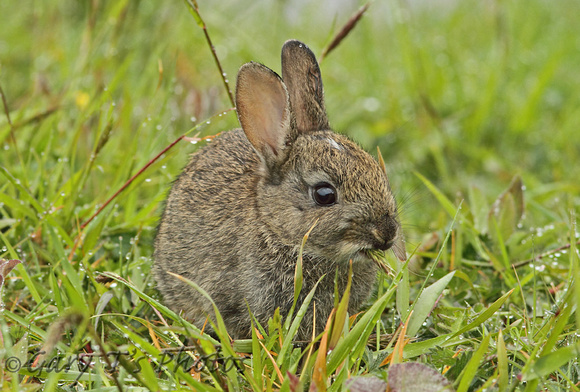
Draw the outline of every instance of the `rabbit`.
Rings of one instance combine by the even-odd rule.
[[[351,314],[359,310],[368,298],[377,279],[378,268],[367,251],[392,249],[398,258],[405,260],[405,247],[396,205],[384,167],[352,141],[330,129],[325,109],[320,68],[313,53],[304,43],[290,39],[282,47],[282,78],[262,64],[251,62],[242,66],[238,72],[235,97],[237,113],[241,128],[222,133],[194,154],[170,190],[155,241],[153,275],[167,305],[201,328],[213,314],[211,303],[188,284],[167,273],[172,272],[190,280],[206,291],[215,303],[232,339],[251,338],[252,322],[248,307],[258,322],[265,326],[278,307],[282,316],[287,315],[293,303],[295,267],[304,235],[313,228],[303,248],[303,285],[298,301],[298,307],[320,278],[324,276],[319,285],[295,339],[311,341],[313,332],[321,333],[334,306],[335,279],[341,296],[347,286],[350,259],[354,270],[348,309]]]

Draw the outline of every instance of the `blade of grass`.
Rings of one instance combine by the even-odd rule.
[[[262,353],[260,349],[260,341],[258,337],[258,332],[252,322],[252,371],[254,379],[254,383],[258,386],[258,390],[262,391],[264,384],[263,380],[264,374],[264,368],[262,364]]]
[[[464,327],[452,334],[453,338],[473,329],[481,324],[487,320],[494,315],[509,297],[515,289],[512,289],[497,300],[484,311],[479,314],[474,320]]]
[[[185,135],[181,135],[152,159],[128,180],[108,199],[98,208],[98,210],[81,225],[81,231],[97,216],[122,192],[138,177],[164,154],[173,147],[180,141],[185,137]]]
[[[451,235],[452,231],[460,212],[461,208],[462,202],[461,202],[454,214],[454,217],[446,236],[435,259],[432,263],[431,269],[427,275],[427,277],[432,277],[436,266],[442,255],[448,241]],[[418,295],[420,297],[425,289],[428,279],[425,279],[423,282]],[[410,306],[409,313],[414,310],[417,303],[417,300]]]
[[[13,176],[4,166],[0,166],[0,173],[3,174],[6,179],[11,182],[14,187],[18,190],[22,199],[28,201],[38,214],[43,214],[45,210],[42,206],[30,192],[22,185],[20,180]]]
[[[407,320],[410,311],[409,306],[409,302],[410,288],[409,279],[408,262],[401,268],[402,274],[402,278],[397,287],[396,298],[395,304],[401,320]]]
[[[387,304],[395,292],[396,286],[392,285],[373,305],[361,318],[344,338],[340,340],[334,350],[328,355],[327,374],[332,374],[338,368],[340,364],[349,359],[349,355],[352,355],[352,358],[357,358],[363,351],[369,336]]]
[[[312,377],[313,383],[316,388],[316,391],[321,392],[325,392],[327,388],[327,380],[328,376],[327,369],[327,362],[328,340],[329,331],[331,327],[334,311],[334,309],[330,317],[329,317],[321,339],[316,358]]]
[[[42,303],[42,298],[37,289],[35,284],[29,275],[26,268],[23,263],[19,263],[15,268],[18,273],[28,289],[36,303],[38,304]],[[0,238],[3,242],[9,253],[11,258],[18,259],[18,253],[14,249],[4,234],[0,230]]]
[[[207,292],[194,282],[185,278],[182,276],[168,271],[167,273],[171,275],[192,287],[208,300],[211,304],[213,308],[216,324],[214,328],[215,333],[217,334],[221,343],[221,347],[225,354],[233,358],[237,358],[237,356],[231,345],[231,341],[228,334],[224,321],[215,303]],[[226,372],[228,376],[227,381],[231,381],[236,389],[239,388],[237,375],[236,374],[236,369],[233,367]]]
[[[570,268],[572,277],[571,277],[570,281],[573,282],[573,287],[575,299],[574,302],[578,308],[580,305],[580,257],[578,252],[577,245],[574,241],[576,237],[576,231],[577,227],[576,220],[575,210],[571,208],[570,213],[570,235],[569,233],[570,241]],[[575,313],[576,319],[576,327],[580,329],[580,311],[577,309]]]
[[[367,10],[371,3],[367,3],[360,7],[359,9],[355,14],[351,16],[347,22],[335,36],[329,44],[323,51],[320,57],[320,62],[345,39],[348,34],[353,30],[363,15]]]
[[[409,340],[405,337],[409,334],[407,333],[409,322],[413,315],[413,311],[412,311],[409,318],[402,326],[399,330],[399,335],[394,348],[393,349],[392,355],[389,367],[390,367],[394,364],[402,363],[403,362],[405,346]]]
[[[269,358],[280,381],[280,383],[282,383],[284,379],[279,367],[267,347],[261,342],[258,343],[262,346],[262,347]]]
[[[512,274],[510,262],[507,249],[504,242],[502,234],[496,219],[492,215],[490,225],[490,230],[492,230],[492,227],[495,233],[495,238],[497,242],[496,246],[500,249],[502,257],[502,269],[500,272],[505,280],[508,287],[513,287],[518,285],[515,278]]]
[[[318,222],[318,218],[303,237],[301,245],[299,251],[297,262],[295,269],[294,284],[294,296],[293,303],[286,317],[284,325],[284,330],[288,331],[299,295],[302,289],[303,279],[303,273],[302,269],[303,263],[303,250],[306,243],[310,234]]]
[[[192,324],[183,319],[177,314],[167,307],[143,292],[132,283],[124,279],[120,276],[111,272],[103,272],[101,275],[122,284],[127,287],[136,294],[141,299],[147,303],[153,308],[167,317],[182,324],[187,328],[196,334],[195,339],[203,339],[207,340],[214,345],[219,345],[219,342],[207,335],[202,336],[200,330]]]
[[[431,349],[439,346],[447,342],[452,336],[451,332],[450,334],[441,335],[434,338],[429,339],[419,342],[406,344],[404,348],[404,358],[408,359],[416,357],[422,355],[426,354]]]
[[[343,332],[344,327],[348,314],[347,314],[350,295],[350,291],[352,282],[352,259],[350,262],[348,279],[346,288],[336,311],[332,325],[331,334],[328,344],[328,347],[331,351],[336,345]]]
[[[457,212],[456,208],[452,202],[430,181],[425,177],[416,171],[414,174],[418,177],[429,190],[435,197],[447,213],[452,217],[456,216],[456,212]]]
[[[229,100],[232,105],[232,107],[236,107],[235,101],[232,94],[226,74],[224,71],[214,46],[210,37],[209,32],[207,26],[202,17],[199,11],[199,8],[196,0],[185,0],[192,15],[196,21],[199,27],[202,28],[206,41],[209,47],[212,54],[213,58],[220,73],[220,76],[226,90]]]
[[[413,308],[413,314],[409,316],[408,323],[408,335],[413,337],[417,333],[431,312],[441,294],[455,274],[455,271],[449,273],[422,291]]]
[[[508,389],[509,378],[508,361],[507,352],[503,336],[502,330],[499,330],[497,340],[497,354],[498,368],[499,380],[498,385],[499,391],[507,391]]]
[[[282,367],[286,359],[287,354],[292,346],[293,337],[295,336],[297,331],[304,316],[311,302],[316,290],[319,283],[324,278],[324,274],[316,283],[313,288],[308,294],[298,311],[288,331],[288,335],[285,338],[279,353],[277,362],[278,366]]]
[[[52,226],[45,224],[45,230],[50,236],[53,247],[56,251],[59,261],[53,265],[55,268],[62,267],[66,274],[66,278],[62,279],[70,282],[70,286],[66,286],[74,290],[74,294],[71,293],[74,300],[80,300],[83,302],[77,302],[80,308],[89,309],[85,295],[85,291],[83,288],[82,280],[77,271],[71,264],[66,256],[62,243],[56,234]]]
[[[484,337],[478,348],[475,352],[472,357],[463,371],[461,376],[459,380],[459,384],[457,388],[456,392],[467,392],[469,387],[473,381],[476,376],[477,370],[480,365],[480,363],[486,352],[488,347],[491,335],[487,333]]]
[[[524,377],[525,381],[529,381],[545,377],[555,372],[560,368],[570,362],[576,360],[580,357],[580,342],[563,347],[555,351],[543,356],[535,362]]]
[[[218,389],[214,388],[207,384],[202,383],[196,380],[186,372],[185,372],[179,361],[172,361],[168,362],[165,354],[161,352],[140,335],[135,333],[128,327],[115,320],[109,320],[121,333],[125,335],[141,350],[146,353],[149,358],[154,358],[158,365],[159,366],[164,366],[169,369],[169,373],[175,373],[193,387],[197,390],[212,391],[218,391]],[[136,377],[140,374],[134,374],[131,367],[127,366],[128,372]]]

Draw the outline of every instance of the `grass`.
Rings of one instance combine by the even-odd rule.
[[[161,304],[149,272],[155,228],[167,188],[199,144],[178,142],[134,180],[85,227],[85,223],[134,175],[181,135],[206,137],[238,125],[201,27],[182,2],[38,2],[24,6],[0,1],[0,83],[7,107],[0,118],[0,259],[23,261],[9,273],[1,265],[3,310],[0,320],[2,390],[299,390],[313,384],[317,390],[343,391],[356,382],[368,391],[372,382],[388,382],[392,390],[400,390],[400,379],[419,379],[425,365],[436,371],[424,383],[444,386],[445,378],[456,391],[576,391],[580,389],[578,315],[580,269],[576,220],[580,208],[579,63],[577,17],[580,7],[577,1],[508,0],[504,1],[420,4],[391,1],[374,2],[350,35],[321,62],[329,115],[335,130],[349,134],[371,152],[379,145],[401,206],[411,260],[404,264],[387,257],[392,274],[380,276],[377,293],[367,312],[348,318],[342,304],[318,345],[292,346],[292,335],[300,319],[300,308],[286,321],[276,316],[250,340],[230,343],[221,327],[218,340],[204,335]],[[199,2],[200,11],[227,77],[232,81],[240,64],[255,59],[279,71],[279,49],[287,38],[303,39],[318,55],[361,4],[223,1],[218,9],[208,2]],[[186,345],[196,345],[196,352],[179,350]],[[186,371],[193,363],[202,371]]]

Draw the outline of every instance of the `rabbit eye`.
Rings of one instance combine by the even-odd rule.
[[[328,206],[332,205],[336,203],[336,192],[335,188],[331,185],[327,183],[320,183],[315,185],[313,189],[313,198],[318,205],[323,206]]]

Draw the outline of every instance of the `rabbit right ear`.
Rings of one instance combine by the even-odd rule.
[[[329,125],[324,103],[322,78],[319,66],[314,54],[304,43],[296,40],[288,40],[283,46],[281,55],[282,69],[282,77],[288,90],[292,113],[295,119],[296,127],[299,132],[306,132],[314,130],[325,130],[329,129]]]
[[[277,74],[268,68],[258,63],[250,62],[242,66],[238,73],[236,89],[236,107],[240,123],[248,139],[267,164],[270,165],[283,159],[282,154],[290,129],[290,119],[288,95],[285,85]]]

